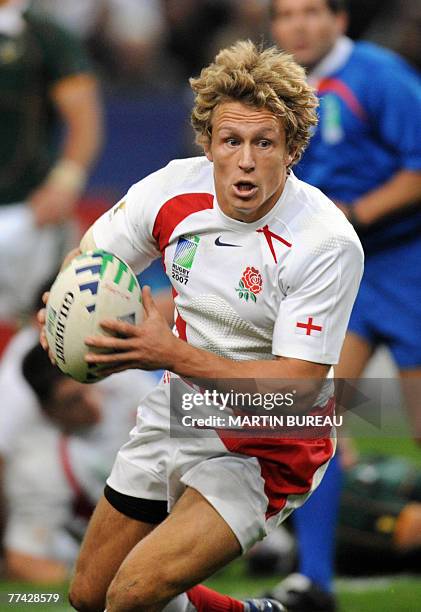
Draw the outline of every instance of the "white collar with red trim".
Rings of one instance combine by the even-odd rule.
[[[320,80],[325,77],[329,76],[334,73],[346,64],[354,48],[354,43],[348,36],[342,36],[338,38],[330,52],[322,59],[308,75],[308,80],[311,85],[316,88]]]

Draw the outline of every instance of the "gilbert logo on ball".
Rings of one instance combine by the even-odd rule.
[[[115,318],[139,325],[143,318],[143,311],[140,286],[134,273],[124,261],[112,254],[101,250],[85,252],[74,259],[58,276],[51,289],[46,309],[46,334],[49,345],[59,368],[66,374],[81,382],[94,382],[101,378],[98,366],[87,364],[84,359],[86,353],[94,350],[87,347],[83,340],[89,335],[107,334],[99,325],[104,318]]]

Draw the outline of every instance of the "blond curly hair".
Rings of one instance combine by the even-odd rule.
[[[196,133],[196,142],[203,146],[209,145],[212,137],[212,114],[217,105],[226,101],[238,101],[254,107],[268,109],[281,119],[285,132],[288,151],[292,156],[291,166],[298,162],[309,141],[312,129],[317,123],[317,112],[318,100],[312,88],[307,84],[305,72],[293,59],[290,55],[280,51],[274,47],[263,49],[248,40],[238,42],[230,47],[220,51],[213,62],[202,70],[199,77],[190,79],[190,84],[195,94],[195,102],[191,115],[191,122]]]

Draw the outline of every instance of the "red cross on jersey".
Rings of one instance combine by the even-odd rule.
[[[307,336],[311,335],[313,331],[317,333],[314,335],[318,335],[321,332],[323,328],[322,326],[313,324],[313,317],[309,317],[307,323],[297,322],[296,326],[297,330],[296,333],[303,334],[307,335]]]

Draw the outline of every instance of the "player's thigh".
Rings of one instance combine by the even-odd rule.
[[[105,598],[108,587],[122,562],[135,545],[153,529],[155,525],[139,521],[128,517],[116,510],[103,496],[98,503],[91,519],[82,544],[70,590],[70,600],[77,610],[103,610],[105,606]]]
[[[241,547],[232,530],[210,503],[195,489],[188,487],[177,503],[168,518],[134,548],[122,564],[109,590],[107,601],[107,611],[114,612],[120,609],[129,610],[159,610],[175,596],[200,582],[241,554]]]
[[[415,439],[418,444],[421,444],[421,367],[409,369],[400,370],[401,382],[402,390],[404,395],[406,407],[414,439]]]

